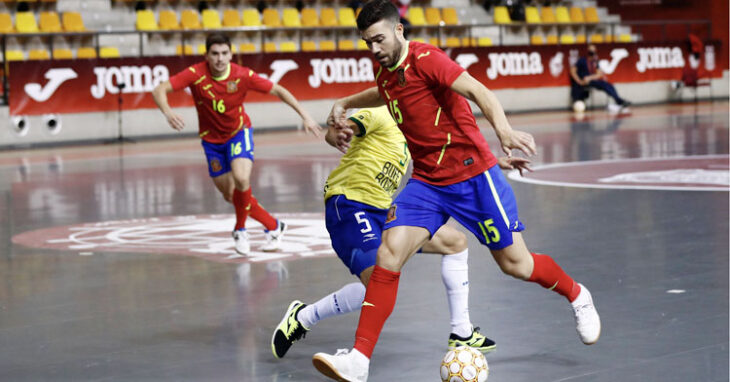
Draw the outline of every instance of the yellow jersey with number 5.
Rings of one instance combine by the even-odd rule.
[[[394,194],[407,170],[410,159],[410,154],[404,137],[389,113],[386,106],[374,108],[364,108],[352,115],[349,119],[360,127],[361,134],[354,136],[347,152],[342,158],[338,166],[330,173],[324,188],[324,196],[325,202],[330,196],[344,194],[348,199],[383,209],[389,208]]]

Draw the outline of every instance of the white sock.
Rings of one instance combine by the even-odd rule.
[[[356,282],[345,285],[337,291],[328,295],[316,302],[305,307],[297,313],[297,318],[305,328],[310,329],[319,321],[328,317],[345,314],[360,309],[364,299],[366,288],[361,282]]]
[[[452,332],[461,337],[469,337],[472,333],[472,327],[469,314],[468,300],[469,292],[468,261],[468,249],[456,254],[444,255],[442,258],[442,266],[441,270],[443,282],[446,288],[451,317],[450,322],[452,328]]]

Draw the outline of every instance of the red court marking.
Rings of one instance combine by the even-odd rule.
[[[323,213],[275,214],[287,223],[288,227],[282,242],[282,248],[276,252],[263,252],[258,249],[265,243],[263,227],[251,219],[247,226],[250,236],[252,251],[250,257],[242,257],[235,252],[231,231],[235,219],[233,215],[211,215],[177,216],[102,222],[54,227],[21,233],[12,238],[13,243],[33,248],[51,249],[82,252],[85,256],[90,252],[119,252],[160,253],[199,257],[208,260],[227,263],[260,262],[301,258],[329,256],[334,255],[328,233],[325,227]]]
[[[535,171],[522,177],[516,172],[512,172],[508,175],[513,180],[535,184],[584,188],[631,189],[697,191],[730,191],[730,155],[718,155],[716,156],[698,156],[675,158],[632,159],[609,161],[605,160],[554,164],[534,167]]]

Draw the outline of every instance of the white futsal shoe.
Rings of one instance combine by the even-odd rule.
[[[277,228],[269,231],[265,233],[266,240],[266,244],[261,247],[262,250],[266,252],[270,252],[278,250],[280,247],[283,236],[287,228],[287,224],[277,219]]]
[[[336,354],[332,355],[324,353],[316,353],[313,357],[312,362],[317,370],[326,376],[337,381],[346,382],[366,382],[368,378],[369,366],[369,359],[357,350],[339,349]]]
[[[232,234],[235,244],[235,249],[238,254],[244,256],[248,256],[250,253],[250,249],[249,236],[246,230],[234,230]]]
[[[592,297],[588,289],[583,285],[579,283],[581,290],[576,299],[571,303],[573,308],[576,322],[576,329],[583,343],[587,345],[591,345],[597,342],[601,333],[601,325],[600,318],[593,303]]]

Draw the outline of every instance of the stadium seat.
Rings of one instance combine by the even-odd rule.
[[[257,9],[247,8],[242,11],[242,22],[243,26],[258,27],[262,26],[261,16]]]
[[[585,10],[585,22],[590,23],[596,23],[600,22],[600,21],[597,10],[595,7],[587,7]]]
[[[348,7],[339,8],[338,12],[339,26],[345,26],[356,27],[356,20],[355,15],[352,9]]]
[[[494,17],[494,23],[499,24],[509,24],[511,23],[511,19],[509,13],[509,12],[506,6],[495,6],[494,9],[493,19]]]
[[[477,45],[480,47],[486,47],[494,45],[491,39],[492,38],[487,37],[479,37],[477,40]]]
[[[199,13],[195,10],[190,9],[182,10],[181,17],[181,28],[188,30],[197,30],[202,29]]]
[[[176,46],[176,54],[179,55],[192,55],[194,54],[194,50],[192,45],[187,44],[183,45],[179,44],[177,45]]]
[[[39,28],[41,32],[49,33],[53,33],[62,32],[61,22],[58,13],[53,11],[45,11],[40,13]]]
[[[239,27],[242,25],[241,20],[241,16],[236,9],[227,9],[223,13],[222,27]]]
[[[443,8],[442,11],[442,18],[445,24],[448,25],[458,25],[459,21],[457,12],[455,8],[450,7],[448,8]]]
[[[202,25],[204,29],[218,29],[222,27],[220,15],[218,11],[213,9],[206,9],[202,11]]]
[[[338,23],[335,9],[330,7],[325,7],[320,10],[320,22],[321,26],[326,27],[338,26]]]
[[[558,23],[570,23],[571,21],[568,9],[564,6],[557,6],[555,12],[555,16]]]
[[[66,48],[55,48],[53,51],[53,59],[73,59],[73,54],[71,50]]]
[[[557,44],[559,40],[557,35],[554,34],[550,34],[546,36],[546,44]]]
[[[48,51],[44,49],[32,49],[29,51],[28,58],[30,60],[48,60],[50,57]]]
[[[35,33],[39,32],[39,30],[36,22],[35,15],[31,12],[17,12],[15,17],[16,21],[16,28],[19,33]]]
[[[100,49],[99,56],[101,58],[118,58],[120,57],[120,53],[117,47],[114,47],[109,46],[105,47],[101,47]]]
[[[532,35],[530,39],[530,43],[533,45],[543,45],[545,42],[545,40],[543,36],[541,35],[535,34],[537,35]]]
[[[441,13],[439,9],[440,8],[431,7],[429,7],[425,9],[425,15],[426,23],[429,25],[439,25],[442,21]]]
[[[203,43],[201,43],[197,45],[196,49],[196,53],[200,55],[205,55],[206,53],[206,45]]]
[[[80,47],[77,49],[77,53],[76,55],[78,59],[92,59],[97,57],[97,55],[96,50],[92,47]]]
[[[570,20],[574,23],[585,23],[585,18],[582,9],[578,7],[574,6],[570,8],[569,12],[570,16]]]
[[[435,46],[440,46],[440,43],[439,38],[435,37],[430,37],[428,41],[429,44]]]
[[[301,51],[306,52],[312,52],[317,51],[317,46],[315,42],[316,41],[308,40],[303,40],[301,44]]]
[[[526,7],[525,8],[525,21],[529,24],[540,24],[541,22],[539,12],[537,8],[533,6],[528,6]]]
[[[464,47],[468,47],[477,46],[477,38],[472,37],[472,38],[467,37],[463,37],[461,40],[461,46]]]
[[[445,41],[445,42],[444,46],[448,48],[456,48],[461,47],[461,42],[460,38],[456,37],[447,37]]]
[[[270,53],[277,52],[278,50],[276,43],[272,42],[265,42],[264,45],[263,49],[265,53]]]
[[[177,14],[171,10],[163,10],[159,12],[159,29],[164,30],[179,30],[180,26],[178,22]]]
[[[406,17],[410,23],[414,26],[422,26],[426,25],[426,20],[423,8],[418,6],[409,6]]]
[[[302,25],[300,16],[299,11],[295,8],[284,8],[282,15],[282,22],[283,26],[288,27],[301,27]]]
[[[592,34],[589,39],[590,42],[593,43],[603,43],[604,41],[604,36],[601,34]]]
[[[303,8],[301,12],[301,25],[304,27],[316,27],[320,26],[320,21],[316,9],[312,8]]]
[[[297,52],[298,48],[295,42],[291,41],[284,41],[280,43],[279,47],[280,47],[279,51],[282,52]]]
[[[415,38],[411,38],[410,41],[413,41],[422,43],[426,43],[425,39],[421,37],[417,37]]]
[[[322,51],[332,51],[336,50],[336,46],[334,41],[332,40],[321,40],[319,44],[319,50]]]
[[[0,12],[0,33],[12,33],[14,32],[14,28],[12,23],[12,19],[10,14],[6,12]]]
[[[136,12],[136,29],[142,31],[151,31],[158,30],[158,26],[155,17],[154,13],[150,10],[140,10]]]
[[[62,22],[64,31],[69,32],[82,32],[86,30],[81,14],[78,12],[64,12],[62,16]]]
[[[576,43],[581,44],[582,44],[586,43],[587,39],[585,34],[580,33],[576,35],[575,38]]]
[[[615,39],[613,35],[607,33],[605,36],[604,42],[609,43],[614,42]]]
[[[627,43],[632,42],[632,38],[630,34],[620,34],[618,38],[618,42],[625,43]]]
[[[25,60],[25,55],[23,51],[17,50],[6,50],[5,60],[8,61],[21,61]]]
[[[256,46],[252,43],[241,43],[239,47],[241,53],[253,53],[257,51],[257,50]]]
[[[344,39],[346,40],[340,40],[339,39],[337,49],[343,51],[350,51],[355,50],[355,45],[353,41],[348,39]]]
[[[265,8],[263,12],[263,25],[270,27],[281,27],[282,25],[280,16],[278,10],[273,8]]]
[[[368,46],[367,45],[364,40],[360,39],[358,39],[357,42],[357,50],[369,50]]]
[[[576,41],[575,37],[571,34],[564,34],[560,36],[560,44],[574,44],[577,42]]]
[[[540,18],[543,23],[549,23],[549,24],[557,22],[555,14],[552,8],[553,7],[546,6],[542,6],[541,11]]]

